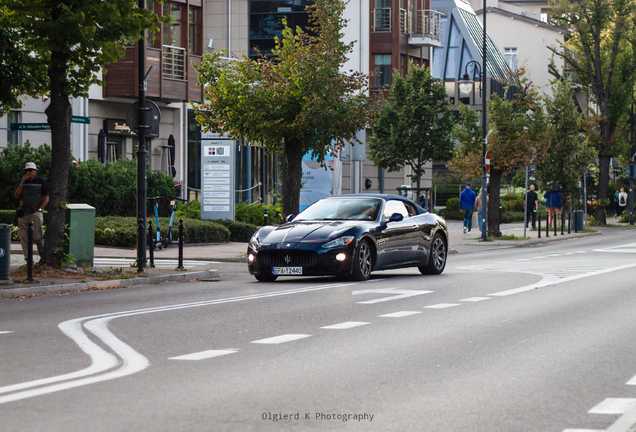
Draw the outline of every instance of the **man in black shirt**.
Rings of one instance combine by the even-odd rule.
[[[531,184],[525,198],[527,203],[526,206],[526,211],[527,215],[526,220],[526,229],[528,226],[529,221],[530,223],[530,217],[532,220],[532,228],[536,228],[536,211],[538,208],[538,197],[535,191],[534,192],[535,186]]]
[[[20,199],[21,203],[20,208],[24,213],[18,220],[21,245],[26,260],[28,253],[27,248],[29,221],[33,221],[33,241],[36,243],[38,251],[41,257],[44,244],[43,235],[43,210],[49,202],[49,192],[47,182],[41,177],[37,176],[37,166],[32,161],[25,164],[25,172],[17,189],[14,194],[16,199]]]

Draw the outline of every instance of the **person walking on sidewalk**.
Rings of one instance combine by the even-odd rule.
[[[466,232],[470,233],[472,226],[472,221],[473,209],[475,205],[476,198],[476,194],[471,188],[471,184],[472,183],[468,182],[465,184],[465,188],[460,195],[460,201],[459,205],[460,209],[460,212],[462,212],[464,217],[463,222],[463,232],[466,233]]]
[[[47,183],[43,178],[37,175],[37,167],[35,163],[31,162],[27,162],[25,166],[25,172],[17,189],[14,194],[15,199],[20,199],[20,207],[18,210],[18,223],[20,235],[20,240],[25,259],[28,257],[28,235],[29,221],[33,221],[33,240],[36,244],[38,251],[41,257],[44,244],[43,235],[43,210],[49,202],[49,192]]]
[[[626,208],[628,196],[623,187],[621,187],[620,192],[618,195],[618,203],[619,209],[617,217],[621,217]]]
[[[478,215],[478,225],[480,233],[482,231],[483,215],[482,199],[485,188],[480,189],[480,193],[477,197],[475,201],[475,210],[477,211]],[[487,202],[489,201],[489,197],[487,197]]]
[[[526,215],[527,213],[526,222],[526,227],[527,229],[531,218],[532,222],[532,228],[536,228],[536,211],[538,208],[538,197],[535,191],[535,185],[530,185],[525,197],[526,205]]]
[[[563,209],[563,204],[561,195],[558,189],[554,188],[544,193],[544,198],[546,198],[547,218],[547,222],[550,227],[552,223],[551,217],[553,214],[555,223],[558,219],[558,209]]]

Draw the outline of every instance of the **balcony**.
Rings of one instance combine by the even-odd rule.
[[[165,45],[163,47],[163,77],[166,78],[182,80],[187,80],[187,73],[185,65],[186,50],[183,48]]]
[[[373,11],[373,32],[392,32],[393,28],[392,17],[392,8],[375,8]],[[399,25],[400,33],[405,34],[408,32],[408,12],[404,9],[399,9]]]
[[[417,13],[416,25],[409,37],[409,44],[414,46],[423,47],[441,47],[441,20],[442,14],[434,10],[418,10]]]

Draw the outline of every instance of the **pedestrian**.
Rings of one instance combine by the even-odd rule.
[[[43,235],[43,210],[49,202],[49,192],[47,183],[43,178],[37,175],[37,167],[35,163],[31,162],[27,162],[24,169],[24,174],[19,185],[14,194],[15,198],[20,200],[20,207],[17,212],[21,246],[26,260],[28,256],[28,234],[29,222],[33,220],[33,240],[36,244],[38,251],[41,257],[44,244]]]
[[[527,229],[531,218],[532,222],[532,228],[536,228],[536,212],[538,208],[538,197],[535,191],[535,186],[530,184],[529,189],[524,198],[526,205],[526,227]]]
[[[480,189],[480,193],[477,197],[475,201],[475,210],[477,211],[478,215],[478,219],[479,231],[482,232],[483,214],[482,199],[485,189],[485,188]],[[487,197],[487,201],[486,206],[489,200],[489,197]]]
[[[464,217],[463,222],[463,233],[471,232],[472,225],[472,221],[473,209],[475,205],[476,198],[476,194],[471,188],[471,184],[472,183],[468,182],[465,184],[465,188],[460,195],[460,201],[459,205],[460,209],[460,212],[462,212]]]
[[[620,208],[619,203],[619,192],[616,188],[613,199],[614,203],[615,217],[618,217]]]
[[[618,195],[618,197],[619,211],[617,217],[621,217],[626,208],[628,196],[623,187],[621,187],[620,192]]]
[[[544,198],[546,198],[547,220],[548,226],[551,226],[551,216],[554,216],[554,220],[555,224],[558,219],[558,209],[563,209],[563,204],[560,192],[555,187],[544,194]]]

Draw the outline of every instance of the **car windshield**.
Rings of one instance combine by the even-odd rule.
[[[313,204],[298,215],[293,221],[308,220],[363,220],[372,221],[377,219],[381,205],[382,200],[375,198],[353,198],[349,199],[337,198],[328,198],[319,201]]]

